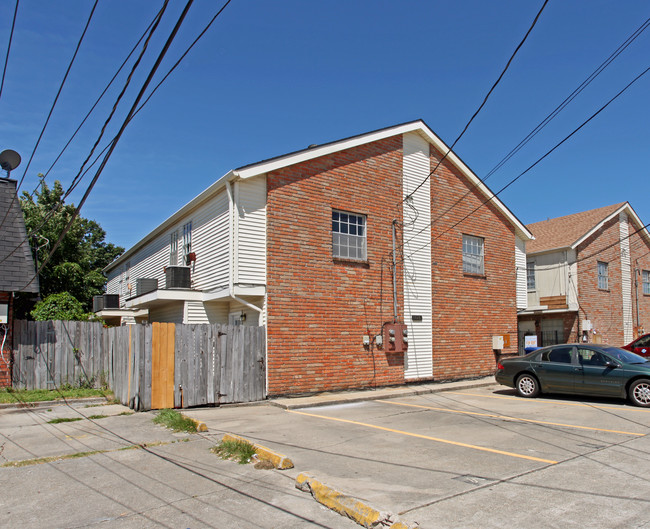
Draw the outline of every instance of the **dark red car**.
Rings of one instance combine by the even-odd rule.
[[[645,334],[622,348],[639,355],[645,357],[650,357],[650,334]]]

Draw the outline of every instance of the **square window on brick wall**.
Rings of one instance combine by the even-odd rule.
[[[336,258],[363,261],[367,261],[366,234],[366,216],[352,213],[334,210],[332,213],[332,241],[333,257]]]
[[[463,253],[463,271],[464,273],[484,275],[484,238],[467,235],[463,235],[462,249]]]

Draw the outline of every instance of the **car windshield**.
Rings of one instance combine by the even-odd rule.
[[[625,363],[632,364],[643,364],[648,362],[646,359],[638,355],[622,349],[614,347],[602,347],[602,350],[609,355]]]

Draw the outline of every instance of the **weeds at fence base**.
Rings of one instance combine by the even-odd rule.
[[[197,433],[197,428],[196,423],[190,418],[184,416],[176,410],[168,409],[162,409],[153,420],[153,422],[171,429],[175,432],[180,432]]]

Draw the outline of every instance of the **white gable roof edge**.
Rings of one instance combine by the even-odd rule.
[[[423,120],[415,121],[391,127],[318,146],[236,169],[235,174],[244,179],[266,173],[323,156],[394,136],[411,132],[420,132],[439,152],[448,153],[446,158],[460,170],[476,188],[500,210],[515,228],[516,232],[524,241],[534,239],[533,235],[526,227],[496,196],[481,180],[428,126]]]
[[[599,230],[605,224],[624,211],[632,218],[639,228],[638,232],[646,238],[650,243],[650,234],[636,213],[628,202],[627,202],[618,209],[605,218],[570,246],[570,248],[575,249],[583,242]]]
[[[236,177],[235,172],[231,170],[178,210],[136,243],[103,269],[104,272],[108,272],[127,260],[138,251],[146,244],[163,233],[189,212],[194,209],[219,192],[225,185],[226,181],[231,180]]]

